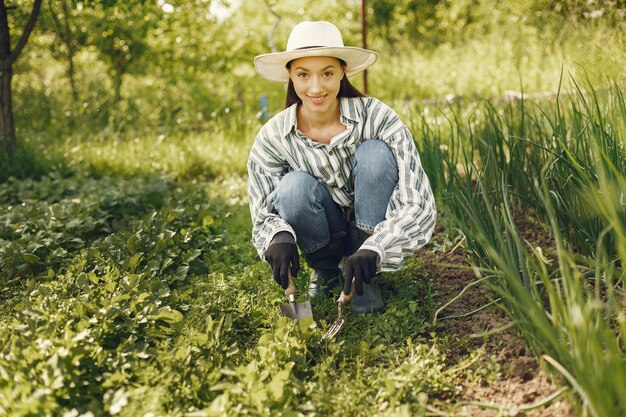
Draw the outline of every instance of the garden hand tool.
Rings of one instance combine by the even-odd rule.
[[[296,287],[291,272],[289,272],[288,278],[289,280],[287,289],[285,289],[285,293],[288,298],[289,302],[288,304],[281,304],[280,309],[283,316],[299,321],[299,320],[308,318],[313,319],[312,311],[310,301],[300,302],[296,302]]]
[[[343,305],[351,301],[354,296],[356,291],[355,281],[353,277],[350,293],[347,295],[342,291],[339,297],[338,302],[338,317],[336,321],[332,324],[328,330],[322,337],[322,339],[329,339],[334,337],[341,329],[345,323],[345,319],[343,318],[342,311]]]

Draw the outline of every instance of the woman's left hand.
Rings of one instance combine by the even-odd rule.
[[[361,249],[346,259],[343,273],[344,277],[344,292],[346,295],[350,293],[353,279],[354,278],[357,295],[363,295],[363,283],[370,284],[372,278],[376,275],[378,256],[376,252],[366,249]]]

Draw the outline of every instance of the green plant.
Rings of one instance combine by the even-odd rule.
[[[542,357],[577,393],[586,412],[596,416],[623,415],[626,409],[621,393],[626,384],[626,368],[623,361],[624,349],[621,339],[624,331],[622,306],[624,275],[620,259],[624,252],[626,212],[622,196],[625,184],[623,141],[620,134],[625,106],[619,88],[612,93],[609,103],[615,106],[606,111],[591,88],[591,106],[582,91],[570,104],[570,114],[563,114],[557,101],[554,121],[543,113],[554,133],[550,142],[545,135],[526,139],[525,158],[512,158],[520,141],[510,132],[524,132],[515,123],[492,117],[495,109],[486,112],[491,132],[477,139],[474,132],[466,139],[469,144],[480,142],[478,153],[464,152],[460,161],[445,161],[448,167],[460,162],[465,168],[463,174],[451,170],[448,182],[449,188],[443,191],[446,209],[465,236],[481,279],[502,298],[501,304],[538,356]],[[541,214],[554,241],[555,247],[537,246],[525,239],[519,229],[518,211],[530,209]],[[541,122],[525,112],[519,120],[541,127]],[[535,198],[528,199],[530,185]],[[542,168],[537,176],[537,164]]]

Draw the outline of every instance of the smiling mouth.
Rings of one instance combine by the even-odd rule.
[[[324,101],[324,100],[327,96],[325,94],[324,96],[318,97],[313,97],[309,96],[309,99],[314,103],[320,103]]]

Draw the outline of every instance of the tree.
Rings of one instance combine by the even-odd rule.
[[[79,102],[79,97],[75,77],[75,64],[74,62],[76,49],[73,30],[70,24],[71,12],[67,0],[61,0],[59,1],[49,0],[50,15],[54,25],[55,31],[61,42],[65,47],[68,64],[67,73],[71,88],[74,107]],[[62,10],[61,12],[57,12],[53,7],[59,5]]]
[[[5,3],[5,0],[0,0],[0,141],[2,141],[5,152],[10,155],[12,154],[15,144],[16,139],[12,105],[12,96],[11,85],[13,73],[13,65],[27,43],[37,20],[41,7],[42,0],[35,0],[21,36],[13,50],[11,48],[10,28],[8,20],[8,8]]]

